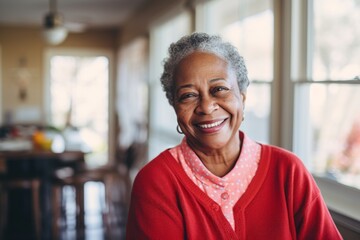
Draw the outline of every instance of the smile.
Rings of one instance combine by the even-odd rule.
[[[220,125],[225,121],[223,120],[222,120],[209,124],[198,124],[199,127],[203,129],[213,128],[216,127]]]

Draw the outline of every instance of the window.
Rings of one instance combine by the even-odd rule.
[[[177,122],[176,116],[173,108],[169,104],[161,87],[160,79],[163,69],[162,63],[164,58],[166,57],[168,48],[172,42],[177,41],[181,36],[191,33],[191,18],[189,13],[185,12],[168,21],[153,28],[150,33],[150,61],[152,65],[150,67],[150,90],[151,94],[150,103],[150,122],[149,145],[149,159],[153,159],[158,154],[167,148],[175,146],[180,143],[183,135],[178,134],[176,130]]]
[[[48,62],[50,71],[49,74],[48,86],[46,90],[47,94],[47,118],[49,124],[63,131],[66,144],[66,150],[81,150],[89,153],[86,156],[87,163],[91,165],[100,165],[105,164],[108,160],[109,140],[109,115],[109,58],[104,55],[80,54],[79,55],[59,53],[49,53]]]
[[[314,0],[309,4],[313,3],[311,14],[313,14],[313,20],[310,24],[309,29],[312,33],[312,45],[308,46],[313,50],[312,56],[310,53],[310,60],[309,67],[311,67],[310,72],[313,80],[359,80],[360,54],[360,32],[357,27],[360,20],[359,12],[360,8],[360,2],[357,0]]]
[[[270,0],[243,1],[223,0],[211,1],[199,6],[196,8],[198,22],[197,27],[198,31],[205,31],[209,33],[221,35],[225,39],[237,47],[241,55],[244,57],[251,83],[249,87],[245,107],[245,119],[241,127],[243,130],[255,140],[262,142],[269,143],[269,133],[271,100],[271,85],[273,78],[273,44],[274,34],[273,13]],[[204,18],[203,22],[199,21]]]
[[[359,77],[360,65],[360,33],[355,26],[360,20],[359,16],[360,6],[359,1],[353,0],[315,0],[309,2],[309,15],[312,20],[308,22],[309,42],[308,47],[307,78],[296,81],[297,105],[298,115],[303,114],[310,117],[306,120],[297,122],[296,126],[302,129],[307,129],[307,133],[295,138],[298,147],[297,151],[307,159],[313,159],[307,164],[315,174],[328,177],[350,186],[360,188],[360,81]]]
[[[314,175],[330,208],[356,219],[360,219],[360,212],[357,206],[360,193],[360,115],[360,81],[359,77],[360,65],[360,32],[357,27],[359,20],[360,2],[356,0],[319,0],[297,1],[293,0],[297,8],[292,9],[295,15],[308,17],[297,21],[296,29],[306,29],[301,34],[295,35],[299,38],[294,47],[298,49],[294,57],[300,60],[297,68],[292,72],[298,72],[293,76],[295,92],[294,129],[294,150],[305,162]]]

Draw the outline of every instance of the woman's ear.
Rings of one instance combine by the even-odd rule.
[[[241,92],[241,94],[244,107],[245,106],[246,96],[246,92]]]

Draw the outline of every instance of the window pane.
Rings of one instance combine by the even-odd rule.
[[[308,99],[301,100],[304,108],[308,108],[310,116],[309,127],[296,125],[302,131],[309,131],[307,141],[303,141],[300,148],[302,152],[306,152],[306,144],[308,147],[309,156],[306,158],[312,160],[310,165],[314,173],[324,175],[328,177],[333,178],[342,183],[360,188],[360,92],[360,85],[322,84],[303,85],[303,90],[307,91]]]
[[[153,87],[152,92],[153,92],[152,99],[151,118],[155,122],[152,122],[151,126],[149,146],[149,158],[151,159],[164,150],[171,147],[175,146],[180,143],[181,139],[184,136],[179,134],[176,132],[177,121],[174,109],[170,105],[160,84],[158,84]]]
[[[224,28],[221,34],[224,38],[233,43],[244,57],[247,65],[250,79],[254,80],[271,81],[273,78],[273,26],[272,17],[273,19],[272,11],[268,9],[268,10],[255,14],[241,21],[236,22]]]
[[[243,123],[240,128],[249,135],[253,139],[260,142],[265,143],[269,143],[269,133],[270,111],[271,85],[268,83],[259,84],[257,83],[252,83],[249,87],[247,92],[247,96],[245,104],[245,118]]]
[[[360,0],[314,0],[313,49],[312,78],[315,80],[350,80],[360,75],[360,32],[358,27],[360,20]]]
[[[105,164],[107,162],[108,146],[108,93],[109,63],[108,58],[101,56],[96,57],[58,56],[52,56],[50,64],[50,124],[60,129],[64,129],[64,134],[67,141],[66,150],[81,150],[92,153],[86,155],[86,163],[97,165]]]
[[[274,30],[273,17],[273,13],[270,0],[243,1],[223,0],[217,1],[212,1],[203,6],[206,9],[207,31],[211,33],[219,34],[225,39],[237,47],[240,53],[244,56],[249,73],[250,80],[272,81],[273,77],[273,34]]]

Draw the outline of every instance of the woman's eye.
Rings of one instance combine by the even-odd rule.
[[[217,87],[213,88],[212,93],[215,94],[219,92],[224,92],[229,90],[229,88],[222,86]]]
[[[188,100],[197,96],[196,95],[195,93],[184,93],[186,94],[182,94],[179,98],[179,101],[183,101]]]

